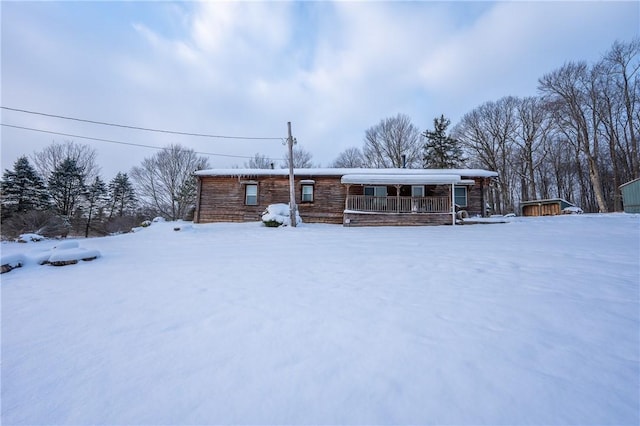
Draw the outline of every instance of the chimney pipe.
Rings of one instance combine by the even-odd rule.
[[[406,155],[403,154],[401,157],[402,159],[402,168],[406,168]]]

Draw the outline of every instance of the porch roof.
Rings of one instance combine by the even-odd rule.
[[[456,184],[465,183],[459,175],[447,174],[430,175],[422,174],[401,174],[397,175],[385,174],[348,174],[341,177],[341,184],[363,184],[396,185],[428,185],[451,184]]]

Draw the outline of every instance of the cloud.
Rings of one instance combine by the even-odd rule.
[[[9,2],[2,8],[2,104],[85,118],[157,128],[214,134],[285,137],[288,120],[300,144],[314,155],[314,162],[327,165],[346,147],[361,146],[365,130],[386,117],[401,113],[409,115],[418,127],[430,126],[434,117],[443,114],[455,120],[481,103],[507,95],[534,95],[538,78],[570,59],[596,60],[616,38],[628,39],[638,32],[638,4],[599,2],[188,2],[182,3],[128,2],[72,4],[68,3]],[[119,140],[162,146],[179,142],[198,151],[251,157],[256,151],[279,159],[285,151],[279,141],[265,142],[194,139],[93,127],[49,120],[42,127]],[[104,167],[107,179],[118,170],[126,170],[154,152],[96,143],[100,159],[117,159]],[[12,133],[8,139],[3,128],[3,167],[8,167],[30,144],[8,145],[13,139],[46,145],[53,138]],[[213,157],[210,163],[219,168],[244,163],[242,159]],[[19,120],[17,115],[3,114],[3,119]],[[24,124],[34,117],[22,117]]]
[[[424,60],[420,67],[423,87],[431,92],[462,96],[477,93],[489,101],[491,97],[513,95],[534,94],[538,78],[570,60],[596,60],[611,44],[624,27],[630,29],[628,38],[633,37],[634,26],[637,35],[638,15],[631,13],[636,6],[628,2],[628,7],[611,7],[613,3],[603,2],[493,2],[491,7],[470,26],[458,32],[450,34],[442,45]]]

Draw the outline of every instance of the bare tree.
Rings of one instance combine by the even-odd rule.
[[[640,39],[637,38],[628,43],[615,42],[610,50],[605,56],[603,61],[608,67],[608,72],[614,76],[613,82],[621,96],[624,107],[623,112],[627,154],[631,167],[631,176],[640,176],[640,151],[638,137],[640,130],[640,114],[638,113],[640,100],[640,51]]]
[[[195,178],[192,172],[210,167],[208,161],[205,157],[198,157],[194,151],[178,145],[171,145],[151,157],[144,159],[141,165],[132,169],[131,176],[137,185],[137,193],[141,202],[147,206],[158,211],[163,217],[174,220],[184,217],[191,206],[195,204],[196,190]]]
[[[463,142],[472,165],[498,171],[499,177],[488,195],[498,211],[504,211],[516,206],[517,199],[560,197],[577,203],[586,211],[604,211],[622,209],[619,185],[640,175],[640,65],[640,38],[627,43],[616,42],[600,61],[593,64],[582,62],[571,62],[539,79],[540,97],[521,98],[505,97],[496,102],[488,102],[466,114],[451,133]]]
[[[535,171],[545,159],[545,145],[550,126],[549,115],[540,97],[527,97],[525,98],[517,98],[515,107],[516,109],[517,124],[518,124],[514,139],[518,149],[517,154],[521,167],[516,171],[521,178],[522,182],[521,187],[521,198],[524,200],[537,198],[536,178]]]
[[[313,167],[312,161],[312,154],[303,148],[298,146],[293,146],[293,168],[309,168]],[[281,168],[289,168],[289,155],[286,151],[283,162],[281,164]]]
[[[369,167],[384,168],[401,167],[405,166],[403,159],[406,161],[406,167],[412,168],[420,167],[422,159],[421,155],[422,145],[420,139],[420,132],[407,115],[399,114],[397,116],[387,118],[382,120],[376,125],[366,130],[363,152],[364,160],[365,164]]]
[[[462,120],[452,131],[453,137],[459,140],[466,149],[471,162],[477,166],[498,172],[499,175],[497,179],[498,190],[491,193],[495,210],[501,213],[515,211],[514,191],[519,183],[515,171],[514,151],[515,145],[514,141],[518,125],[515,110],[518,98],[510,97],[505,97],[495,102],[487,102],[463,116]]]
[[[638,145],[638,134],[640,130],[640,116],[638,115],[640,99],[640,75],[638,71],[640,67],[640,39],[636,39],[629,43],[615,42],[611,49],[597,66],[600,71],[597,77],[599,92],[598,114],[602,122],[601,137],[608,142],[607,151],[605,155],[609,157],[609,162],[600,162],[601,172],[605,174],[610,172],[603,166],[610,166],[612,189],[604,188],[605,197],[613,193],[612,205],[615,211],[620,211],[622,207],[622,196],[619,187],[622,183],[626,182],[640,175],[640,159]],[[603,178],[603,185],[607,186],[607,180]],[[607,203],[612,204],[609,198]]]
[[[273,168],[273,160],[262,154],[256,153],[249,161],[244,163],[244,168],[257,169],[268,169]]]
[[[355,147],[351,147],[340,153],[338,157],[333,161],[332,167],[337,168],[357,168],[364,167],[364,158],[361,150]]]
[[[575,138],[576,143],[588,166],[589,178],[599,212],[607,212],[608,208],[605,199],[599,164],[599,142],[598,128],[601,124],[601,117],[597,114],[599,95],[596,76],[599,72],[597,68],[590,69],[585,62],[568,62],[561,68],[543,76],[539,81],[539,88],[548,103],[553,106],[556,123],[569,138]]]
[[[549,191],[544,198],[558,197],[573,201],[579,199],[579,189],[577,186],[580,180],[578,175],[581,168],[578,148],[569,140],[562,135],[558,134],[558,136],[549,138],[546,149],[548,154],[545,163],[547,167],[542,166],[539,170],[540,173],[546,172],[551,178],[553,188],[553,192]],[[543,180],[542,175],[539,180]]]
[[[39,152],[34,153],[32,157],[33,162],[36,169],[45,182],[48,181],[52,173],[66,160],[73,160],[81,171],[84,181],[91,182],[100,174],[100,168],[96,162],[96,151],[88,145],[83,144],[79,144],[73,141],[66,141],[63,143],[58,143],[54,142]]]

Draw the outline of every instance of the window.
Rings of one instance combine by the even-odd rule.
[[[423,197],[425,196],[424,191],[424,186],[420,185],[420,186],[413,185],[415,186],[410,187],[412,188],[412,197]]]
[[[387,195],[387,187],[385,186],[369,186],[364,188],[364,195],[369,196],[382,197],[386,197]]]
[[[258,199],[257,195],[258,191],[258,185],[256,184],[246,184],[245,187],[245,204],[248,205],[257,205],[258,203]]]
[[[465,187],[455,187],[454,197],[455,203],[457,206],[462,207],[467,207],[467,188]]]
[[[301,187],[302,191],[302,195],[301,200],[304,203],[310,203],[314,201],[314,185],[310,184],[303,184]]]

